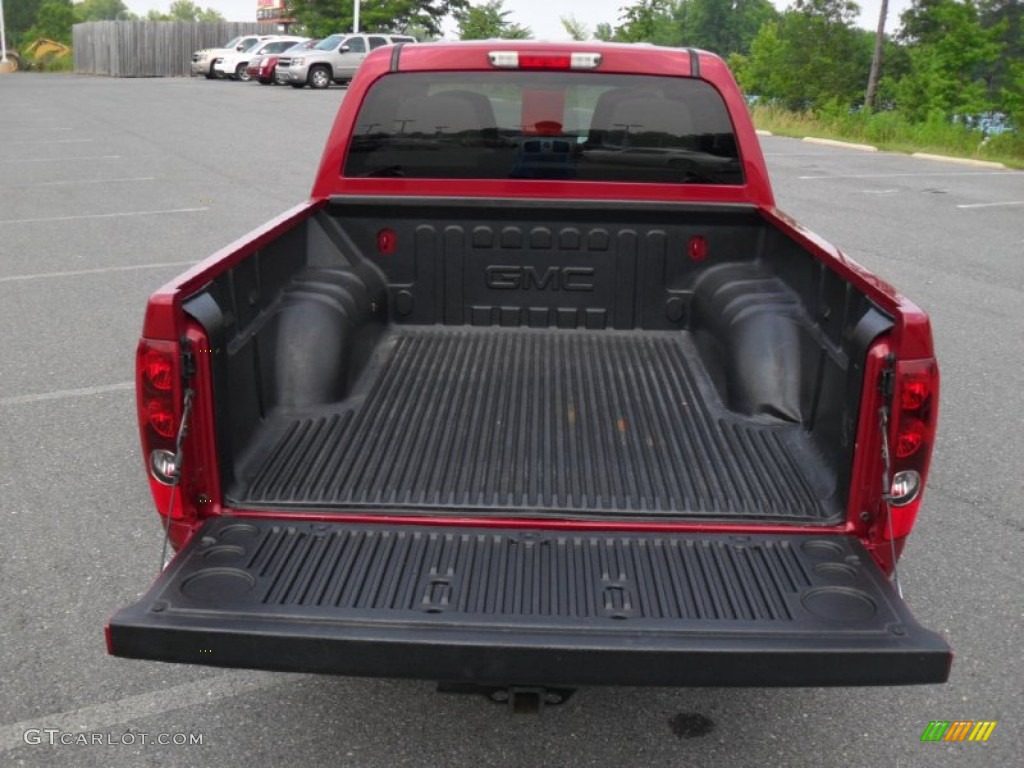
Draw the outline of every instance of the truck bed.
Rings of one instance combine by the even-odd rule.
[[[184,308],[206,331],[212,355],[200,358],[212,371],[222,494],[228,507],[286,512],[377,510],[429,516],[454,511],[491,516],[578,519],[742,521],[830,525],[844,516],[866,349],[892,323],[872,303],[748,207],[720,206],[486,201],[340,198],[278,236],[187,299]],[[695,240],[706,242],[707,258],[688,255]]]
[[[446,327],[394,328],[380,338],[352,393],[339,403],[274,415],[260,430],[228,501],[251,508],[338,508],[369,507],[547,512],[572,515],[758,519],[775,521],[830,522],[842,511],[816,494],[813,480],[823,472],[798,425],[781,425],[730,413],[718,398],[689,333]]]

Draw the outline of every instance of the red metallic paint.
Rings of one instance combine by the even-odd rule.
[[[892,317],[895,323],[892,346],[899,358],[904,359],[933,357],[934,352],[929,318],[923,311],[888,283],[872,273],[822,238],[806,229],[792,218],[776,208],[760,210],[763,218],[806,249],[811,254],[861,291]]]
[[[193,510],[197,521],[201,521],[207,517],[221,513],[221,478],[217,456],[215,414],[213,392],[212,355],[209,338],[199,322],[189,319],[185,335],[189,339],[195,362],[195,374],[191,384],[196,392],[192,415],[192,449],[186,458],[192,463],[189,467],[189,483],[182,488],[188,503]]]
[[[846,519],[842,525],[826,527],[747,524],[627,522],[455,516],[372,515],[306,512],[286,513],[224,508],[216,457],[211,369],[207,358],[197,355],[196,397],[191,444],[194,449],[188,489],[192,520],[171,523],[171,541],[179,548],[206,517],[221,514],[258,518],[388,524],[588,531],[762,533],[857,534],[887,573],[892,569],[891,551],[882,526],[880,438],[876,414],[880,405],[877,383],[885,357],[891,352],[901,360],[934,359],[929,317],[898,291],[775,207],[763,154],[741,94],[725,64],[715,55],[698,51],[699,75],[720,92],[732,117],[745,173],[745,186],[628,184],[560,181],[368,179],[345,179],[340,172],[358,111],[370,86],[391,71],[392,47],[369,53],[352,82],[336,117],[309,200],[235,241],[160,288],[151,298],[145,316],[144,337],[174,341],[186,333],[196,347],[207,343],[201,328],[186,319],[180,305],[184,297],[311,216],[334,195],[358,195],[655,201],[756,205],[762,217],[876,302],[895,322],[892,332],[873,346],[867,360]],[[530,52],[594,51],[603,54],[599,72],[689,77],[690,53],[684,50],[597,43],[552,44],[503,41],[404,47],[399,58],[400,71],[493,71],[486,52],[497,49]],[[900,552],[913,520],[913,514],[902,516],[897,545]],[[209,506],[196,503],[198,492],[210,497]],[[159,505],[167,488],[153,493]]]
[[[391,72],[393,49],[385,48],[369,53],[350,85],[331,132],[311,196],[316,199],[345,194],[518,198],[571,198],[597,200],[633,200],[730,203],[752,203],[759,206],[775,206],[761,148],[742,95],[727,67],[716,55],[698,52],[700,77],[719,91],[732,118],[747,184],[738,186],[710,185],[670,185],[626,183],[505,180],[364,179],[342,177],[341,172],[357,114],[371,85]],[[400,72],[439,71],[484,71],[502,74],[489,63],[487,53],[496,49],[526,52],[600,52],[603,60],[597,69],[578,72],[581,78],[592,72],[690,77],[690,52],[684,49],[593,43],[562,44],[506,41],[487,41],[467,43],[403,47],[398,59]]]
[[[260,227],[243,236],[164,285],[151,295],[146,310],[143,326],[143,336],[147,338],[173,340],[178,339],[184,332],[185,317],[181,310],[181,301],[217,275],[231,268],[265,245],[308,218],[318,209],[324,205],[325,201],[309,200],[294,207]]]

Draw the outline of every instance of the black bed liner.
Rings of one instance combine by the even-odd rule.
[[[934,683],[946,680],[952,653],[941,637],[919,626],[858,541],[851,536],[614,533],[365,525],[222,517],[207,522],[140,601],[115,615],[108,628],[109,650],[119,656],[220,666],[513,685],[571,686],[592,684],[789,686]]]
[[[485,513],[518,510],[565,515],[764,520],[821,524],[837,521],[841,513],[832,488],[814,486],[829,476],[800,426],[762,417],[745,417],[724,409],[688,333],[451,327],[396,327],[381,338],[356,387],[343,402],[304,411],[276,414],[261,427],[243,469],[226,495],[229,503],[247,508],[296,509],[408,508],[413,510],[470,509]]]

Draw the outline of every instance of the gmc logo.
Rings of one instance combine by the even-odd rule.
[[[500,290],[538,290],[561,291],[594,291],[594,283],[590,279],[596,271],[591,267],[558,267],[536,268],[531,266],[501,265],[492,265],[485,268],[485,282],[489,288]]]

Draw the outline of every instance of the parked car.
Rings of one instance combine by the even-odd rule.
[[[352,78],[368,51],[396,43],[416,43],[415,37],[400,35],[370,34],[341,35],[335,34],[324,39],[309,52],[298,56],[283,56],[279,58],[275,76],[276,82],[289,84],[299,89],[308,84],[311,88],[320,89],[327,88],[331,83],[346,84]]]
[[[250,79],[247,69],[250,60],[255,56],[270,53],[280,53],[292,47],[297,43],[303,42],[309,38],[293,36],[277,36],[272,39],[261,41],[244,50],[224,55],[216,59],[213,66],[216,73],[220,76],[241,81],[246,81]]]
[[[279,58],[278,53],[257,55],[251,59],[246,70],[250,77],[256,79],[260,84],[267,85],[274,84],[274,77]],[[292,54],[309,50],[319,43],[320,39],[310,39],[286,49],[283,54]]]
[[[217,78],[217,74],[213,67],[215,60],[226,55],[244,50],[260,41],[275,37],[268,35],[248,35],[233,38],[221,48],[196,50],[192,56],[191,71],[192,75],[202,75],[209,79]]]

